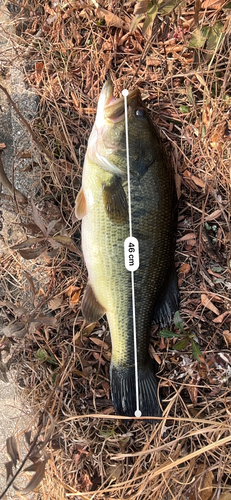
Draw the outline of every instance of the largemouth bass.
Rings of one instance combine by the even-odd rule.
[[[110,382],[113,404],[117,414],[133,416],[136,409],[135,365],[134,350],[131,274],[124,266],[124,241],[129,235],[128,197],[124,98],[117,99],[113,98],[113,87],[111,81],[107,81],[104,85],[99,98],[96,119],[89,140],[83,169],[82,186],[76,201],[76,215],[82,222],[82,247],[89,279],[82,301],[82,312],[85,319],[89,322],[97,321],[106,313],[112,340],[112,355],[110,369]],[[139,402],[139,408],[143,416],[161,416],[161,410],[157,393],[157,383],[152,362],[148,352],[151,323],[153,319],[162,327],[168,323],[172,315],[178,308],[178,291],[174,260],[174,254],[177,212],[177,202],[173,171],[157,132],[149,117],[138,90],[134,89],[127,97],[128,129],[129,138],[132,235],[138,239],[140,265],[134,276],[137,342]]]

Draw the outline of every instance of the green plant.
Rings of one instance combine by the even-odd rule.
[[[182,332],[180,333],[173,332],[165,329],[160,331],[161,337],[170,339],[177,338],[180,340],[174,345],[174,350],[181,350],[186,348],[191,343],[193,356],[197,361],[201,362],[201,358],[202,354],[200,350],[198,345],[195,340],[195,335],[190,328],[189,331],[185,331],[183,322],[180,316],[179,311],[177,311],[174,316],[174,324],[176,328]]]

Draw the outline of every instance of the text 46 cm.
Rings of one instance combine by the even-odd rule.
[[[124,244],[125,266],[128,271],[135,271],[138,269],[139,265],[139,251],[138,240],[134,237],[127,237],[124,243]]]

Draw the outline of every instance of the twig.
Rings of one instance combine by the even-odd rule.
[[[27,120],[24,117],[19,110],[17,105],[15,104],[7,90],[7,89],[0,84],[0,88],[5,94],[9,100],[12,106],[22,122],[30,134],[33,140],[37,145],[42,152],[47,156],[49,160],[53,161],[54,160],[50,152],[43,146],[41,137],[38,139]]]
[[[39,428],[35,437],[28,452],[22,462],[19,468],[14,475],[8,484],[5,489],[0,496],[0,500],[4,498],[4,496],[15,480],[16,478],[22,470],[25,464],[34,448],[37,442],[38,438],[41,433],[43,427],[42,422],[39,424]],[[44,411],[40,418],[40,422],[41,421],[44,415]]]
[[[0,180],[5,188],[11,195],[11,196],[19,202],[24,203],[28,203],[27,197],[22,193],[14,187],[6,175],[1,158],[1,155],[0,157]]]

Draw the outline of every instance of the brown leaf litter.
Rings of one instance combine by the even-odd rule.
[[[40,188],[36,200],[22,208],[19,203],[16,223],[24,228],[25,239],[11,243],[8,254],[1,257],[3,335],[0,342],[0,350],[10,349],[18,374],[18,383],[29,398],[35,413],[47,409],[55,422],[55,430],[52,436],[45,465],[38,465],[30,488],[39,488],[41,498],[56,500],[69,497],[87,499],[188,499],[212,500],[219,495],[222,500],[229,500],[231,475],[230,446],[230,313],[231,309],[230,246],[230,54],[229,48],[230,24],[229,6],[222,2],[175,2],[160,7],[149,26],[150,35],[143,29],[148,3],[124,4],[89,1],[62,4],[42,2],[25,2],[12,21],[20,34],[15,39],[26,81],[40,97],[40,112],[32,124],[24,124],[34,141],[41,170]],[[114,415],[109,388],[110,337],[105,319],[88,326],[81,315],[81,300],[87,277],[81,254],[79,223],[73,219],[74,204],[80,183],[82,165],[90,130],[93,124],[99,92],[107,75],[115,84],[117,96],[124,87],[131,89],[138,86],[154,120],[159,128],[176,171],[179,205],[176,259],[181,295],[180,313],[186,333],[192,332],[202,353],[200,362],[193,359],[190,343],[180,351],[174,350],[176,338],[162,340],[153,326],[150,352],[157,361],[164,414],[156,426],[132,418],[129,422]],[[140,7],[142,12],[133,33],[130,29],[131,23],[139,12]],[[24,273],[24,258],[31,264],[30,272]]]

